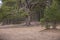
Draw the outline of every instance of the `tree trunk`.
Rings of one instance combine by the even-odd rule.
[[[48,23],[47,21],[45,25],[46,29],[50,29],[49,21]]]
[[[55,28],[56,30],[56,21],[54,21],[52,26],[54,30]]]
[[[26,25],[29,26],[30,24],[30,14],[26,19]]]

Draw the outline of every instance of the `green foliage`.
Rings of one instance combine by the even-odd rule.
[[[45,13],[44,14],[44,18],[41,19],[41,23],[44,25],[45,25],[46,28],[50,28],[50,25],[51,23],[55,25],[53,26],[54,28],[56,24],[54,23],[58,22],[56,23],[60,22],[60,5],[58,0],[53,0],[52,5],[49,6],[51,7],[46,6]],[[50,23],[50,24],[49,25],[49,23]]]
[[[3,17],[7,16],[8,18],[22,18],[22,17],[25,17],[27,15],[28,16],[29,14],[28,13],[30,13],[22,7],[22,8],[20,8],[20,4],[19,3],[20,3],[20,0],[2,0],[3,4],[0,10],[0,19],[3,19]],[[60,3],[59,0],[53,0],[53,2],[52,5],[49,8],[47,6],[45,10],[44,18],[41,19],[41,22],[43,22],[47,20],[49,21],[53,21],[53,20],[59,21],[60,20]],[[40,12],[41,10],[44,10],[45,7],[45,4],[44,4],[46,0],[44,1],[44,0],[29,0],[28,2],[29,2],[29,6],[31,6],[31,8],[30,8],[31,10],[30,11],[32,12],[35,13],[35,12],[37,13]],[[25,5],[24,8],[27,4],[26,3],[25,0],[21,0],[22,3],[21,5]],[[9,15],[9,14],[11,14]],[[44,11],[43,12],[44,12]],[[8,15],[8,16],[7,15]]]
[[[44,13],[45,18],[49,21],[53,21],[56,20],[56,21],[60,20],[59,16],[60,18],[60,9],[57,7],[59,7],[56,1],[54,0],[53,1],[52,5],[48,8],[49,7],[46,7],[45,14]]]
[[[18,8],[17,0],[2,0],[3,4],[0,10],[1,11],[0,14],[1,14],[0,19],[4,20],[2,19],[7,18],[12,19],[16,18],[20,18],[24,16],[25,14],[26,13],[22,10],[16,8]]]

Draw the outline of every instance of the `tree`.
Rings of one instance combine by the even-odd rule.
[[[45,21],[47,26],[45,27],[49,28],[50,27],[49,24],[50,23],[54,24],[52,25],[53,29],[56,29],[56,25],[59,21],[60,23],[59,19],[60,20],[59,16],[60,18],[60,9],[59,8],[60,4],[59,6],[57,1],[59,0],[53,0],[52,5],[50,7],[46,7],[45,11],[46,9],[44,16],[43,21]]]
[[[26,18],[26,25],[30,25],[30,22],[31,22],[31,16],[33,13],[36,13],[37,14],[38,13],[38,15],[37,15],[39,19],[40,22],[40,18],[43,18],[44,15],[44,10],[46,5],[46,0],[2,0],[3,2],[2,8],[1,8],[3,12],[2,13],[3,16],[2,19],[6,18],[7,17],[9,19],[10,17],[12,18],[13,17],[13,18],[17,18],[18,17],[18,18],[25,18],[25,16],[27,16],[27,18]],[[11,16],[12,14],[13,16]],[[5,15],[8,15],[8,16]],[[38,15],[39,15],[39,16]],[[9,17],[8,17],[9,16]]]

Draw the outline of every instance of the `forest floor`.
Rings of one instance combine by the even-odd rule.
[[[5,26],[2,26],[2,28],[0,28],[0,40],[60,40],[60,29],[49,29],[49,30],[44,30],[46,28],[42,27],[39,25],[39,26],[30,26],[30,27],[24,27],[22,26],[20,27],[20,26],[18,27],[17,25],[16,27],[10,28],[11,27],[13,26],[11,24],[9,28],[5,28],[6,27],[6,25]],[[1,26],[0,27],[1,27]]]

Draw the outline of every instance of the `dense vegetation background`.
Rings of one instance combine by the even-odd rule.
[[[50,25],[49,23],[54,24],[52,25],[53,26],[53,28],[56,28],[56,24],[60,22],[60,0],[2,0],[2,5],[0,9],[0,22],[2,22],[3,24],[18,24],[18,23],[21,23],[22,21],[26,21],[26,25],[30,25],[30,22],[33,20],[33,21],[38,21],[40,22],[46,26],[46,28],[49,28],[50,26],[49,25]],[[48,26],[49,26],[49,27]]]

